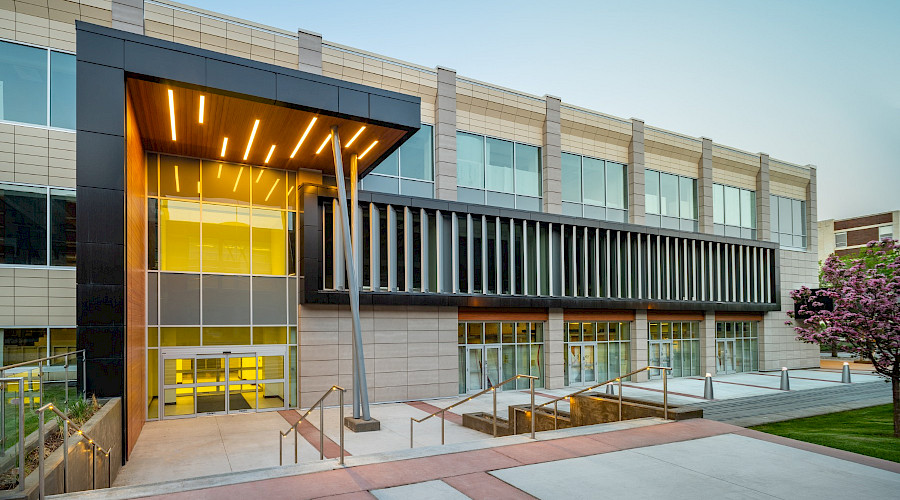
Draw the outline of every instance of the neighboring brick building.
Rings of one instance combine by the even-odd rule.
[[[831,219],[818,221],[819,238],[818,249],[818,256],[820,263],[833,253],[839,256],[854,254],[871,241],[887,238],[897,239],[900,234],[900,210],[845,219]]]
[[[532,95],[465,77],[448,68],[422,66],[329,42],[313,32],[287,31],[164,0],[32,0],[0,2],[0,74],[4,88],[0,132],[0,324],[6,362],[75,348],[87,348],[89,390],[104,396],[125,395],[130,446],[147,419],[308,406],[331,384],[352,384],[347,276],[329,133],[337,125],[345,154],[357,156],[361,181],[356,218],[361,277],[361,323],[371,400],[395,401],[458,395],[519,373],[534,374],[545,388],[586,385],[653,363],[670,365],[678,376],[817,366],[818,348],[798,342],[785,322],[790,290],[817,282],[816,168],[791,163],[584,108],[556,97]]]

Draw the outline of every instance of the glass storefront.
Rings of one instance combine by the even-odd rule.
[[[567,322],[565,334],[565,386],[594,385],[627,373],[631,370],[630,355],[630,322]]]
[[[717,373],[734,373],[758,371],[758,321],[739,321],[733,322],[716,322],[716,367]]]
[[[294,172],[150,153],[147,157],[148,215],[148,302],[147,359],[148,415],[150,419],[285,408],[297,406],[297,379],[288,375],[297,373],[296,224],[297,195]]]
[[[544,322],[460,322],[458,333],[459,371],[459,393],[463,394],[477,392],[495,385],[517,374],[536,376],[535,387],[543,387],[544,382],[543,367],[543,344]],[[525,389],[529,387],[528,379],[519,379],[514,383],[502,385],[501,390]]]
[[[649,322],[648,358],[650,365],[657,366],[671,367],[670,376],[675,377],[697,376],[701,374],[700,361],[700,322],[661,321],[659,322]],[[651,370],[650,375],[651,379],[660,377],[660,370]]]

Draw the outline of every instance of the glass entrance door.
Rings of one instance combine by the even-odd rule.
[[[501,358],[501,346],[484,346],[482,347],[467,348],[467,392],[472,393],[477,392],[490,387],[502,381]]]
[[[716,343],[717,349],[717,372],[722,373],[736,373],[735,358],[735,341],[731,339],[725,340],[718,339]]]
[[[225,414],[285,408],[285,366],[286,358],[283,347],[259,347],[257,352],[237,352],[202,353],[174,350],[162,353],[160,361],[160,384],[163,389],[164,403],[160,418],[173,418],[207,414]]]

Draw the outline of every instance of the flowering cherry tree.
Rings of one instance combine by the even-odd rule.
[[[887,238],[880,241],[871,241],[858,255],[841,259],[833,255],[826,260],[822,269],[822,289],[812,290],[806,287],[791,291],[791,296],[798,305],[797,313],[787,313],[795,321],[786,323],[794,327],[799,340],[809,343],[831,345],[841,342],[846,350],[872,362],[876,372],[891,382],[893,394],[893,424],[895,437],[900,437],[900,242]],[[834,305],[829,310],[825,306],[829,301]]]

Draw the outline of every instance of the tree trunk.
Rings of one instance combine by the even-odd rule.
[[[900,378],[896,377],[891,378],[893,401],[893,421],[894,437],[900,438]]]
[[[838,356],[838,345],[839,344],[835,343],[831,345],[831,354],[832,358],[837,358]]]

